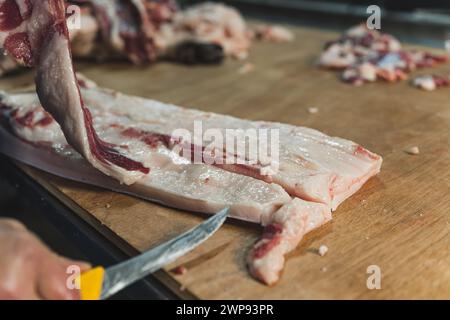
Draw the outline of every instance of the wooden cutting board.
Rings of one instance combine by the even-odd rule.
[[[317,69],[314,62],[325,41],[335,38],[336,34],[308,28],[294,28],[297,40],[290,44],[256,43],[248,60],[255,65],[255,70],[242,76],[238,71],[244,62],[229,60],[221,67],[187,67],[161,63],[145,69],[124,64],[82,64],[77,68],[101,85],[132,94],[248,119],[277,121],[314,128],[329,134],[353,140],[384,157],[382,173],[368,182],[359,192],[342,204],[334,214],[334,221],[309,234],[289,257],[281,281],[274,287],[266,287],[250,277],[245,264],[246,254],[262,230],[256,225],[230,221],[206,243],[167,269],[183,263],[189,270],[185,275],[177,276],[167,272],[157,272],[158,277],[180,295],[208,299],[258,299],[262,298],[285,299],[322,298],[326,299],[407,298],[450,298],[450,88],[429,93],[415,89],[406,82],[393,84],[377,83],[357,88],[341,83],[338,74]],[[65,203],[100,230],[105,226],[138,250],[146,250],[180,233],[202,221],[204,216],[172,209],[127,196],[60,179],[29,168],[23,169]],[[381,268],[381,290],[369,290],[366,285],[367,269],[371,264]],[[30,75],[21,75],[0,81],[0,88],[8,89],[29,83]],[[420,155],[409,156],[402,150],[411,146],[420,146]],[[328,255],[321,257],[316,252],[322,243],[329,247]],[[308,114],[308,107],[319,107],[318,114]],[[435,72],[450,72],[449,65],[440,68]]]

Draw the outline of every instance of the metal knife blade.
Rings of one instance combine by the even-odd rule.
[[[229,207],[221,211],[194,228],[173,239],[154,248],[136,257],[123,262],[106,269],[105,271],[102,289],[101,299],[105,299],[113,295],[126,287],[176,260],[199,245],[210,237],[213,233],[219,229],[226,219],[229,213]]]

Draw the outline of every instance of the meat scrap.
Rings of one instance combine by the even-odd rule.
[[[259,25],[254,28],[255,36],[257,39],[265,41],[278,42],[292,42],[295,38],[294,34],[288,29],[284,27],[277,25]]]
[[[413,146],[413,147],[406,148],[404,151],[408,154],[413,155],[418,155],[420,152],[419,148],[417,146]]]
[[[318,252],[320,256],[324,256],[328,251],[329,250],[327,246],[325,245],[321,245],[318,250]]]
[[[378,80],[383,80],[389,82],[401,81],[407,79],[410,72],[417,69],[427,67],[432,67],[438,64],[446,62],[448,58],[444,55],[436,55],[431,53],[415,50],[404,50],[398,40],[392,36],[375,30],[370,30],[364,25],[360,25],[350,29],[342,36],[337,40],[327,43],[318,61],[318,65],[325,68],[342,71],[342,81],[358,86],[368,82],[374,82]]]
[[[315,114],[319,112],[319,108],[315,107],[310,107],[309,106],[308,111],[310,114]]]
[[[175,275],[179,275],[180,276],[185,275],[188,271],[188,270],[185,266],[181,265],[171,270],[171,272],[175,274]]]
[[[244,64],[238,69],[239,74],[240,74],[244,75],[249,73],[253,71],[255,68],[254,64],[248,62]]]
[[[283,207],[272,215],[266,218],[262,224],[266,226],[262,237],[254,246],[249,255],[247,260],[251,274],[263,282],[268,285],[273,285],[278,281],[285,262],[285,255],[295,249],[305,234],[312,230],[317,228],[331,220],[331,213],[329,208],[323,204],[308,202],[297,198]]]
[[[416,87],[426,91],[433,91],[439,88],[445,87],[449,87],[450,85],[450,75],[422,75],[413,79],[412,84]]]

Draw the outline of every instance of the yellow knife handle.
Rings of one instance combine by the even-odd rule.
[[[101,296],[104,276],[105,270],[103,267],[96,267],[86,272],[82,273],[78,279],[79,283],[80,292],[81,300],[99,300]]]

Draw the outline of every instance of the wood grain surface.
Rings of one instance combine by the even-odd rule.
[[[350,139],[383,156],[384,160],[381,174],[371,180],[356,194],[338,208],[331,223],[309,234],[289,257],[281,281],[274,287],[266,287],[250,277],[245,266],[246,253],[261,232],[260,226],[230,221],[206,243],[165,270],[183,263],[189,271],[178,277],[168,272],[159,272],[157,276],[181,296],[209,299],[305,299],[325,299],[450,298],[450,88],[429,93],[414,88],[407,82],[393,84],[377,83],[357,88],[341,83],[337,73],[316,69],[314,62],[325,41],[333,39],[337,34],[307,28],[293,27],[297,40],[289,44],[256,43],[248,60],[256,66],[253,71],[244,75],[237,72],[244,62],[229,60],[221,67],[188,67],[160,63],[145,69],[122,63],[97,64],[81,63],[77,68],[102,85],[128,93],[177,104],[254,120],[270,120],[311,127],[329,134]],[[180,233],[202,221],[205,216],[171,209],[127,196],[60,179],[29,168],[24,170],[99,230],[105,226],[138,250],[146,250]],[[381,290],[369,290],[366,285],[367,267],[374,264],[381,268]],[[29,82],[30,75],[18,75],[0,81],[0,89],[16,88]],[[418,145],[421,154],[414,156],[406,154],[403,149]],[[328,254],[321,258],[316,251],[322,243],[329,247]],[[448,65],[433,71],[439,73],[450,72]],[[307,113],[310,107],[319,108],[318,114]],[[414,74],[426,73],[431,70],[422,70]]]

